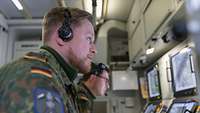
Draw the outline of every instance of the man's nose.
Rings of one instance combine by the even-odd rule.
[[[97,52],[97,50],[95,44],[92,44],[90,50],[95,56]]]

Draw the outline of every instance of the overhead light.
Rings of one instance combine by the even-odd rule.
[[[12,1],[14,4],[18,9],[19,10],[23,10],[22,4],[18,1],[20,0],[12,0]]]
[[[150,54],[154,52],[154,48],[150,48],[146,50],[146,54]]]

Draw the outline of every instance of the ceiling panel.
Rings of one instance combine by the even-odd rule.
[[[23,1],[27,8],[28,12],[30,12],[31,16],[34,18],[42,18],[46,12],[52,8],[57,6],[56,1],[58,0],[23,0]]]
[[[132,6],[134,2],[134,0],[108,0],[108,5],[107,14],[106,18],[109,19],[115,19],[123,21],[127,21],[129,14],[131,10]]]
[[[52,8],[58,6],[57,1],[59,0],[21,0],[23,3],[25,7],[26,11],[23,12],[18,10],[12,2],[11,0],[1,0],[0,7],[0,11],[3,12],[4,15],[10,19],[23,18],[31,17],[34,18],[42,18],[47,11]],[[134,0],[107,0],[108,2],[107,7],[107,11],[106,15],[104,19],[113,19],[123,21],[127,21],[130,11],[134,2]],[[65,0],[67,8],[68,7],[74,7],[82,9],[84,9],[83,4],[83,2],[86,0]]]
[[[23,16],[19,10],[17,10],[17,9],[14,4],[13,4],[11,0],[1,0],[0,7],[1,12],[8,18],[22,18]]]

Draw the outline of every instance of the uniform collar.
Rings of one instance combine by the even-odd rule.
[[[70,80],[71,81],[73,81],[77,76],[77,72],[75,68],[74,68],[66,62],[65,61],[55,50],[47,46],[42,46],[41,49],[43,49],[47,51],[52,54],[63,69],[66,74]]]

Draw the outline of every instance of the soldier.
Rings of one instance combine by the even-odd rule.
[[[0,112],[3,113],[79,113],[76,99],[76,93],[75,86],[73,82],[74,78],[77,76],[77,72],[86,73],[90,72],[91,65],[91,61],[95,54],[96,50],[94,43],[94,31],[92,23],[92,17],[89,13],[79,9],[75,8],[66,8],[60,7],[51,9],[44,17],[42,32],[42,34],[44,45],[38,53],[31,52],[27,54],[22,58],[18,59],[18,60],[4,66],[0,70]]]
[[[102,63],[100,63],[97,65],[93,63],[92,64],[91,72],[88,74],[83,76],[83,78],[79,83],[78,96],[79,108],[81,112],[82,113],[91,113],[92,111],[93,105],[93,101],[95,98],[95,96],[101,96],[105,95],[106,92],[109,87],[109,70],[107,66]]]

